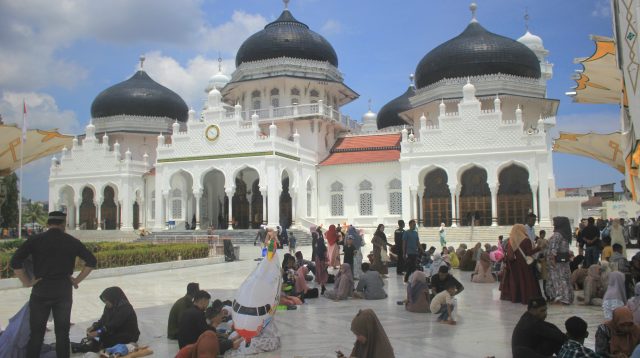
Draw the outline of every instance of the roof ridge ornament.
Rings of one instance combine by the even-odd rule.
[[[469,8],[472,14],[472,18],[471,21],[472,23],[477,22],[478,22],[476,17],[477,5],[475,2],[472,2],[469,6]]]
[[[525,12],[524,16],[525,26],[526,32],[529,32],[529,24],[530,16],[528,12],[528,7],[525,7]]]
[[[287,10],[288,10],[288,5],[290,1],[291,0],[283,0],[284,5],[284,9]]]
[[[140,66],[139,68],[142,72],[143,70],[144,61],[146,60],[146,58],[144,55],[140,55],[139,60],[139,64]]]

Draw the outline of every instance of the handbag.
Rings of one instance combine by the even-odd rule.
[[[555,262],[558,263],[565,263],[570,261],[570,254],[567,252],[560,252],[562,253],[557,253],[557,255],[555,257]]]
[[[533,264],[535,260],[534,259],[532,256],[527,256],[519,246],[518,249],[524,258],[526,262],[527,265],[529,265]]]

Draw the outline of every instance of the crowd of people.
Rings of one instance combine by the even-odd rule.
[[[470,249],[463,243],[457,249],[447,245],[445,225],[438,230],[440,249],[421,243],[415,221],[399,221],[390,240],[383,224],[378,225],[370,240],[366,240],[362,230],[346,223],[330,225],[326,231],[321,225],[311,227],[312,251],[310,260],[305,259],[285,229],[262,227],[255,239],[266,249],[289,246],[282,258],[282,289],[279,295],[279,309],[293,309],[309,300],[324,298],[336,301],[349,300],[382,300],[390,298],[384,287],[392,266],[406,285],[406,293],[396,302],[410,313],[432,313],[436,322],[456,326],[457,297],[466,289],[452,273],[453,268],[468,274],[472,284],[499,284],[500,300],[526,304],[527,308],[514,329],[511,343],[514,357],[631,357],[640,341],[640,252],[628,261],[626,251],[627,239],[620,221],[612,220],[601,229],[591,217],[573,231],[566,217],[553,217],[553,231],[548,237],[544,230],[535,231],[536,216],[531,213],[526,223],[513,225],[506,241],[501,235],[495,245],[477,243]],[[122,288],[115,286],[106,288],[98,297],[104,304],[103,315],[86,329],[86,337],[79,343],[69,343],[70,312],[72,303],[72,293],[97,264],[96,259],[81,242],[64,233],[65,214],[53,211],[49,216],[49,230],[26,241],[16,252],[10,264],[25,287],[33,287],[30,299],[0,336],[0,356],[33,357],[68,357],[70,352],[100,352],[124,355],[134,351],[140,356],[153,353],[149,348],[136,345],[140,335],[136,313]],[[222,298],[213,300],[210,293],[201,289],[197,283],[189,283],[185,295],[176,301],[168,314],[167,339],[175,340],[179,350],[177,357],[212,357],[237,352],[255,353],[277,349],[280,341],[276,333],[265,330],[248,344],[234,331],[232,318],[233,302]],[[350,357],[394,357],[393,348],[375,312],[369,309],[359,311],[353,319],[351,329],[356,338]],[[588,325],[582,318],[573,316],[566,320],[564,331],[546,320],[548,305],[573,305],[575,300],[582,305],[601,306],[604,317],[595,334],[596,345],[593,350],[584,346]],[[56,345],[42,344],[49,315],[54,319]],[[72,276],[76,258],[81,258],[86,265],[77,277]],[[574,238],[577,254],[571,250]],[[336,352],[338,357],[347,357],[341,352]]]

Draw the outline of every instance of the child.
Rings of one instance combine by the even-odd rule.
[[[613,249],[611,245],[611,238],[609,237],[604,237],[603,240],[605,246],[602,251],[601,258],[601,260],[609,262],[611,260],[609,260],[613,253]]]
[[[288,234],[289,246],[289,250],[290,254],[294,255],[296,248],[296,239],[293,233],[293,232],[289,233]]]
[[[453,325],[457,324],[453,318],[452,314],[455,307],[453,297],[456,292],[456,286],[452,283],[448,283],[445,290],[435,295],[430,305],[430,310],[434,313],[439,314],[438,322]]]
[[[353,275],[353,268],[355,252],[355,247],[353,243],[353,239],[354,239],[352,235],[348,235],[347,238],[346,243],[343,248],[344,260],[343,258],[344,263],[346,263],[350,265]]]

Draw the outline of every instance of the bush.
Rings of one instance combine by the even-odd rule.
[[[203,258],[209,257],[209,247],[206,243],[198,244],[190,243],[168,244],[133,243],[98,242],[96,243],[86,243],[87,248],[94,253],[98,262],[97,268],[111,268],[174,261],[180,258],[184,260]],[[9,262],[15,250],[21,242],[12,245],[6,244],[12,249],[5,249],[0,246],[0,278],[4,278],[13,277],[13,272],[9,267]],[[75,267],[77,271],[83,267],[84,263],[78,259]]]
[[[15,239],[17,240],[0,240],[0,252],[7,252],[16,250],[25,240],[19,240]]]

